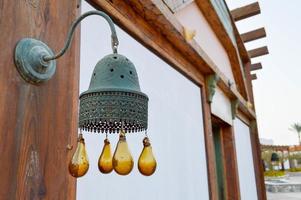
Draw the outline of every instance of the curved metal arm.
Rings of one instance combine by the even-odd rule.
[[[111,43],[113,52],[116,53],[117,53],[117,48],[119,43],[118,40],[114,24],[112,20],[108,15],[103,12],[99,11],[90,11],[85,13],[75,20],[70,28],[67,36],[67,40],[63,48],[60,52],[53,56],[47,56],[43,57],[43,60],[47,62],[58,58],[60,57],[66,52],[70,45],[71,41],[73,37],[73,34],[77,25],[85,18],[91,15],[98,15],[103,17],[109,24],[111,31],[111,38],[112,42]]]

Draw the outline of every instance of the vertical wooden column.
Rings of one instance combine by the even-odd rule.
[[[250,122],[250,133],[252,149],[253,159],[255,174],[257,189],[258,200],[265,200],[266,198],[266,193],[264,181],[264,175],[263,173],[264,171],[262,163],[261,155],[261,151],[259,139],[258,134],[257,123],[255,120]]]
[[[210,199],[213,200],[218,200],[218,194],[217,183],[216,170],[215,151],[213,134],[212,130],[211,111],[210,103],[208,102],[207,95],[206,87],[202,87],[201,89],[202,99],[203,113],[205,137],[206,155],[207,161],[208,179],[209,189]]]
[[[236,151],[233,127],[229,126],[224,126],[223,125],[221,134],[222,142],[223,153],[224,163],[224,171],[226,186],[227,186],[226,191],[226,199],[233,200],[235,200],[240,199],[240,195],[239,180],[237,162]]]
[[[1,156],[0,169],[0,199],[45,199],[70,200],[75,199],[75,191],[76,181],[68,173],[68,162],[73,153],[65,148],[68,144],[76,146],[78,101],[79,59],[79,29],[73,39],[72,45],[68,52],[57,61],[57,70],[55,76],[46,83],[39,85],[33,85],[26,82],[21,78],[14,64],[14,49],[17,42],[24,37],[31,37],[39,39],[45,42],[56,52],[63,47],[69,26],[79,13],[80,9],[79,1],[62,0],[58,1],[42,0],[1,0],[0,5],[0,56],[1,60],[0,65],[0,150]]]

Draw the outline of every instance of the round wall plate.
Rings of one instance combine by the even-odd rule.
[[[51,78],[54,74],[56,69],[56,64],[55,60],[53,60],[46,62],[43,59],[43,57],[48,56],[52,56],[54,55],[51,49],[44,43],[38,40],[31,38],[24,38],[17,43],[15,50],[15,56],[14,58],[16,66],[23,79],[28,82],[36,84],[45,82]]]

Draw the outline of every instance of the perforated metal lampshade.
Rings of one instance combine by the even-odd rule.
[[[92,132],[103,132],[114,133],[119,132],[121,128],[126,132],[133,132],[142,131],[147,129],[148,113],[148,99],[147,95],[141,92],[137,73],[134,64],[128,59],[126,57],[116,53],[114,53],[105,57],[98,62],[94,69],[90,83],[89,89],[80,95],[79,127],[84,130]]]

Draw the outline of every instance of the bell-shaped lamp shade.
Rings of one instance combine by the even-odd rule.
[[[126,132],[133,132],[142,131],[147,129],[148,111],[148,99],[147,95],[141,92],[137,73],[134,64],[128,59],[126,57],[116,53],[114,53],[106,56],[97,63],[93,72],[90,84],[89,89],[80,95],[79,127],[84,130],[92,132],[105,132],[114,133],[119,132],[121,128]]]

